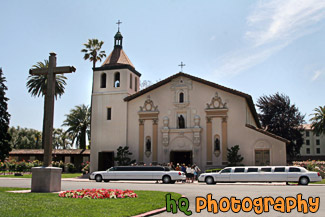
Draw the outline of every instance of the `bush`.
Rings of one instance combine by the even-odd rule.
[[[227,148],[228,153],[227,154],[228,166],[236,166],[241,165],[243,164],[239,164],[243,161],[244,158],[239,154],[238,153],[240,149],[239,145],[236,145],[234,146],[230,148],[231,149]]]
[[[217,168],[215,169],[210,169],[205,171],[205,173],[216,173],[222,170],[221,168]]]
[[[69,173],[75,173],[76,172],[76,168],[73,163],[67,163],[66,166],[68,170]]]
[[[25,161],[21,161],[16,164],[15,171],[20,172],[25,172],[27,169],[26,162]]]
[[[308,170],[318,172],[319,172],[324,180],[325,176],[325,161],[321,161],[309,160],[307,161],[294,161],[293,164],[295,166],[300,166],[306,168]]]

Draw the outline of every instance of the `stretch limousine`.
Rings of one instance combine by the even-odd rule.
[[[309,182],[316,182],[322,180],[320,173],[315,172],[311,172],[302,167],[292,166],[252,166],[248,167],[227,167],[217,173],[205,173],[201,174],[198,178],[199,182],[206,182],[206,184],[215,184],[218,182],[297,182],[301,185],[308,185]]]
[[[115,180],[162,180],[164,184],[170,183],[174,184],[177,181],[185,180],[186,178],[185,173],[183,172],[171,170],[167,167],[159,166],[116,166],[112,167],[106,171],[100,171],[91,173],[89,180],[96,180],[97,183],[102,181],[107,182]]]

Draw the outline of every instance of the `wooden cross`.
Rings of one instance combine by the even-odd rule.
[[[50,52],[49,63],[48,68],[34,69],[30,69],[29,72],[32,75],[47,75],[47,86],[44,105],[44,125],[43,129],[44,129],[43,135],[44,153],[43,166],[47,167],[51,165],[52,157],[52,141],[54,112],[54,102],[55,88],[56,74],[60,74],[69,73],[75,72],[77,70],[72,66],[56,67],[56,55],[53,51],[51,54]]]
[[[122,22],[121,23],[119,19],[118,22],[115,24],[118,24],[118,32],[120,29],[120,25]]]
[[[183,64],[183,63],[182,61],[180,65],[177,65],[181,67],[181,71],[179,72],[182,72],[183,67],[187,65]]]

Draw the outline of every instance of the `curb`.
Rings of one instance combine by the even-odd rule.
[[[155,215],[166,211],[166,207],[162,208],[154,210],[144,213],[134,216],[132,217],[143,217]]]

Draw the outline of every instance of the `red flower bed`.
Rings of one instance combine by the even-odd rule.
[[[63,192],[59,194],[59,197],[68,198],[78,198],[97,199],[104,199],[108,198],[108,199],[112,198],[116,199],[117,198],[135,198],[138,196],[133,191],[129,190],[125,190],[125,191],[118,189],[79,189],[77,190],[72,190]]]

